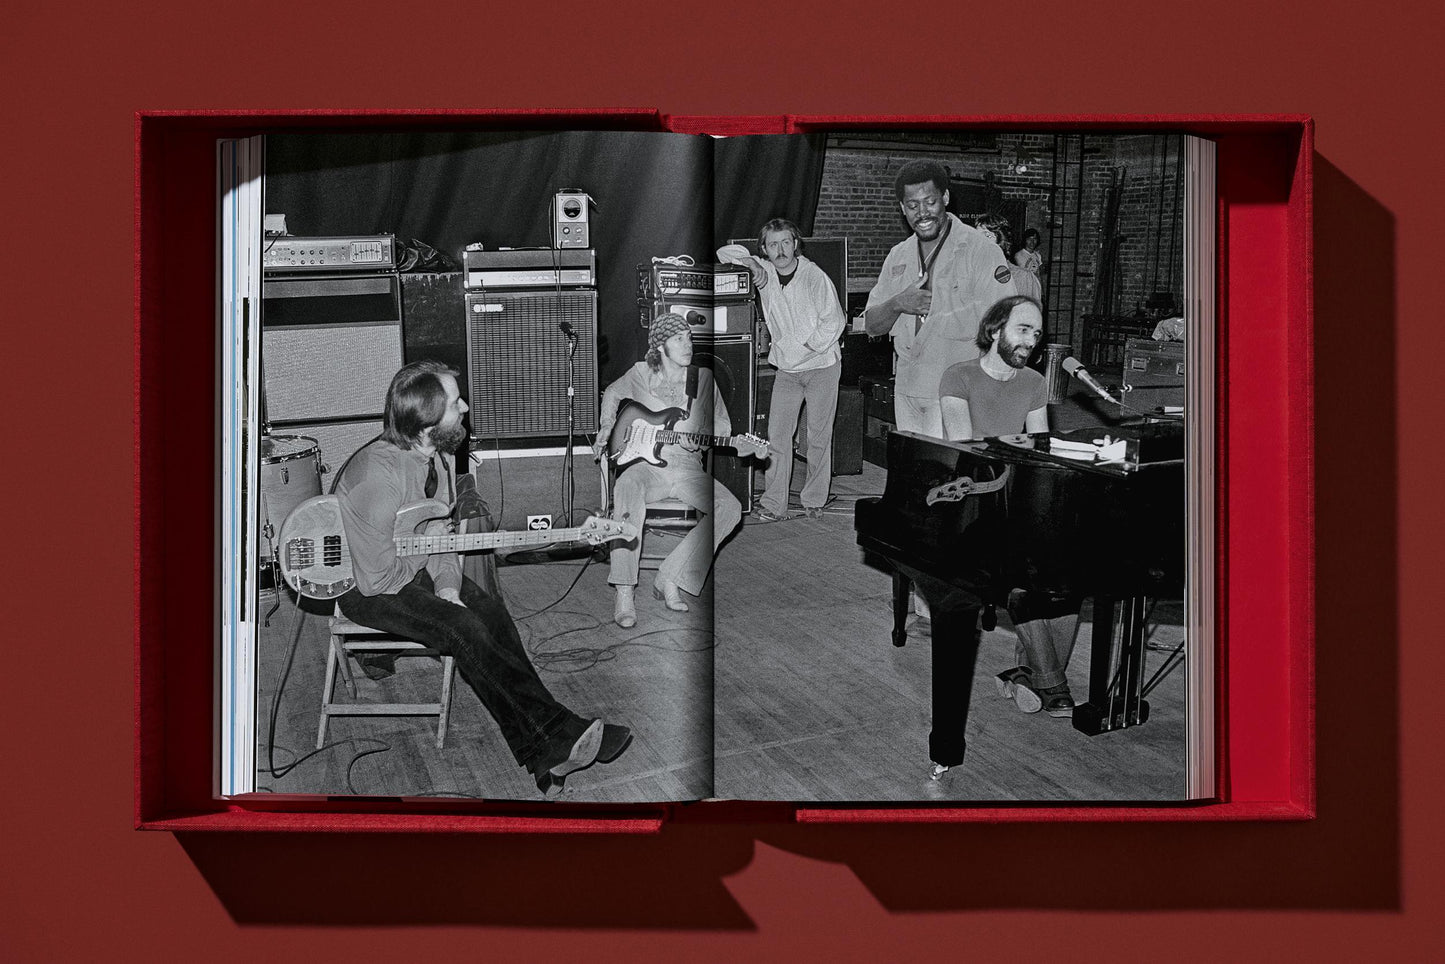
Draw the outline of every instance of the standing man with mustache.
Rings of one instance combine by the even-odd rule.
[[[939,402],[939,386],[944,370],[981,354],[975,340],[983,313],[999,299],[1019,294],[1010,269],[998,244],[947,212],[949,173],[936,161],[918,160],[906,163],[895,178],[895,193],[902,213],[913,234],[890,249],[866,304],[865,327],[869,336],[891,335],[896,356],[894,398],[896,428],[942,439],[944,433]],[[930,617],[924,597],[914,594],[914,609],[921,623]],[[911,631],[922,634],[926,626],[919,623]]]
[[[842,368],[839,340],[847,321],[833,283],[821,267],[802,255],[799,231],[792,221],[776,218],[763,225],[758,239],[765,258],[753,257],[743,245],[728,245],[718,250],[719,260],[749,267],[760,296],[771,340],[768,362],[777,370],[769,406],[770,462],[766,472],[765,490],[757,515],[765,522],[787,519],[793,444],[802,407],[807,409],[807,476],[799,497],[807,516],[821,519],[831,483],[832,442]]]

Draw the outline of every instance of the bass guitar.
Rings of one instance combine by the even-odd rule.
[[[608,457],[618,472],[641,460],[660,467],[668,464],[660,455],[664,444],[691,444],[706,447],[735,448],[741,455],[761,458],[767,455],[769,441],[754,434],[721,436],[676,431],[672,428],[688,414],[686,410],[675,407],[654,411],[631,399],[625,399],[619,407],[618,416],[608,439]]]
[[[318,600],[334,600],[354,587],[356,582],[337,495],[325,495],[309,498],[290,512],[281,527],[279,538],[280,569],[288,585],[300,594]],[[404,505],[397,513],[393,537],[397,555],[406,556],[532,546],[583,540],[595,546],[611,540],[635,540],[638,531],[632,524],[594,516],[575,528],[457,534],[446,529],[450,509],[444,502],[430,500]]]

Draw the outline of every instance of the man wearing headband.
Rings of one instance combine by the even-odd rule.
[[[741,505],[731,492],[704,469],[700,446],[678,443],[662,445],[660,456],[666,464],[658,467],[640,460],[619,473],[613,492],[613,518],[635,524],[640,536],[631,543],[613,543],[609,581],[616,589],[614,620],[625,629],[636,624],[634,590],[638,582],[638,562],[647,504],[670,499],[682,501],[702,514],[700,521],[662,563],[653,584],[653,595],[671,610],[685,612],[690,607],[681,594],[700,595],[718,546],[741,521]],[[690,330],[683,316],[668,312],[654,319],[649,328],[647,357],[634,365],[603,392],[597,441],[597,458],[604,458],[621,403],[628,399],[654,411],[678,407],[688,414],[671,427],[677,432],[721,436],[732,434],[728,412],[709,370],[691,367],[693,352]]]

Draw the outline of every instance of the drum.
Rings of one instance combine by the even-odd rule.
[[[272,541],[277,537],[281,525],[292,510],[307,499],[321,494],[321,473],[320,450],[316,440],[307,436],[271,435],[262,437],[260,452],[261,535],[265,541],[263,564],[272,556]]]

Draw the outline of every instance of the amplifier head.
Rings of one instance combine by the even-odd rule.
[[[556,193],[553,202],[553,248],[586,248],[590,246],[590,208],[592,199],[584,192],[573,189],[565,189]]]

